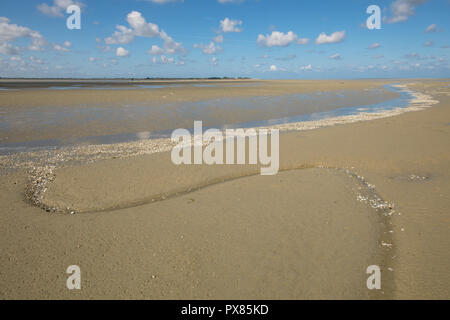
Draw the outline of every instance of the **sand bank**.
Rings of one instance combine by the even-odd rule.
[[[140,89],[130,85],[121,90],[92,90],[88,89],[72,90],[24,90],[0,92],[0,145],[23,142],[50,143],[66,145],[82,143],[97,144],[109,139],[116,143],[114,135],[135,135],[141,133],[155,133],[191,127],[194,120],[203,120],[204,126],[219,127],[253,121],[260,121],[333,110],[341,107],[362,106],[389,100],[398,95],[383,87],[383,81],[340,82],[270,81],[258,81],[250,82],[238,81],[232,84],[214,82],[208,87],[197,87],[201,84],[151,89]]]
[[[449,166],[450,102],[446,83],[426,81],[407,85],[427,101],[412,107],[415,111],[367,121],[344,121],[345,125],[335,125],[313,130],[288,131],[280,136],[280,154],[282,172],[272,177],[255,176],[256,167],[241,166],[229,167],[200,166],[176,167],[170,162],[170,154],[149,149],[149,154],[120,157],[99,155],[98,161],[50,169],[52,179],[42,200],[51,205],[80,209],[76,214],[50,214],[24,201],[24,188],[30,184],[24,170],[3,175],[1,201],[2,271],[0,275],[2,297],[19,298],[288,298],[448,298],[450,237],[448,231],[450,201]],[[65,267],[77,263],[84,271],[83,289],[75,294],[65,289]],[[382,269],[382,291],[369,292],[365,286],[365,267],[377,263]],[[422,107],[432,100],[440,101],[432,107]]]

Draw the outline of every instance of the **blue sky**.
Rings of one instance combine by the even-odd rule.
[[[5,77],[197,77],[228,76],[233,77],[323,79],[330,78],[424,77],[449,77],[450,66],[449,62],[450,0],[382,0],[310,1],[287,0],[139,0],[0,0],[0,76]],[[81,30],[69,30],[66,26],[66,6],[77,3],[81,8]],[[381,10],[382,26],[380,30],[369,30],[366,26],[367,15],[366,8],[370,5],[378,5]]]

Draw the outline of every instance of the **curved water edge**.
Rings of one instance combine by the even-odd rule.
[[[170,151],[174,144],[171,140],[169,131],[166,135],[145,132],[143,133],[133,134],[124,141],[108,143],[83,143],[67,146],[47,145],[47,141],[32,142],[11,146],[4,146],[0,153],[0,166],[4,171],[22,168],[44,167],[46,166],[53,167],[75,162],[76,163],[93,162],[99,160],[151,154],[158,152]],[[232,127],[278,129],[282,131],[296,131],[309,130],[323,127],[389,117],[407,112],[421,110],[430,107],[438,102],[428,95],[410,90],[405,84],[395,84],[390,87],[400,93],[400,97],[380,104],[370,106],[343,108],[317,114],[303,115],[299,117],[305,120],[303,121],[297,117],[269,120],[259,124],[267,126],[255,126],[256,122],[221,127],[224,129]],[[114,138],[123,138],[123,135],[115,135]]]
[[[317,112],[259,121],[253,121],[234,124],[224,124],[215,127],[223,130],[237,128],[277,128],[283,131],[290,130],[305,130],[351,121],[368,120],[379,117],[382,112],[385,116],[391,113],[395,114],[406,108],[416,98],[411,91],[405,89],[404,85],[394,85],[385,85],[384,88],[399,94],[398,98],[374,104],[337,108],[330,111]],[[165,145],[161,140],[168,139],[175,128],[169,130],[132,133],[125,133],[83,137],[74,139],[69,142],[58,139],[38,140],[0,144],[0,155],[9,155],[24,152],[33,152],[59,150],[63,152],[67,147],[76,149],[81,145],[118,145],[126,143],[139,143],[143,141],[147,144]],[[210,105],[225,109],[229,106],[240,106],[244,109],[251,109],[261,105],[269,106],[280,104],[295,105],[303,102],[310,103],[316,101],[320,102],[324,97],[329,98],[323,91],[309,94],[299,94],[276,97],[255,97],[246,99],[230,98],[217,99],[212,101],[204,101],[192,103],[188,102],[182,105],[182,109],[192,113],[190,117],[194,117],[196,112],[200,112]],[[204,126],[204,130],[210,129],[210,126]],[[374,90],[368,90],[370,94]],[[201,119],[200,113],[197,119]],[[193,128],[187,129],[192,132]]]

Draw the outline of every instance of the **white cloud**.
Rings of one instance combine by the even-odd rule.
[[[242,30],[242,28],[237,27],[240,26],[244,23],[240,20],[232,20],[228,18],[223,19],[225,20],[220,21],[220,27],[222,31],[226,33],[231,32],[241,32]]]
[[[308,64],[308,65],[300,67],[300,70],[305,71],[311,71],[313,68],[311,64]]]
[[[72,46],[72,43],[69,41],[65,41],[64,44],[64,46],[68,47],[68,48]]]
[[[162,48],[156,45],[155,45],[147,52],[150,54],[181,54],[187,52],[182,43],[174,41],[165,31],[160,29],[158,25],[150,22],[147,22],[140,12],[136,11],[132,11],[127,16],[127,22],[131,28],[121,25],[117,25],[116,30],[111,37],[105,38],[104,42],[108,45],[117,44],[128,44],[134,41],[137,36],[149,38],[159,37],[163,40],[163,44]]]
[[[89,57],[89,61],[91,62],[95,62],[96,58],[95,60],[95,57]]]
[[[11,56],[10,59],[12,61],[22,61],[22,58],[18,56]]]
[[[163,55],[159,58],[161,58],[161,62],[164,63],[172,63],[174,62],[174,58],[171,57],[169,58]]]
[[[225,40],[224,39],[223,35],[219,35],[215,37],[212,39],[212,40],[217,43],[221,43]]]
[[[298,37],[294,32],[290,31],[286,34],[281,32],[275,31],[273,31],[272,34],[268,35],[261,35],[263,34],[258,35],[257,42],[259,45],[267,47],[271,47],[276,46],[285,47],[292,43],[292,42],[297,41]]]
[[[214,57],[209,60],[209,61],[212,66],[217,66],[218,64],[218,59],[215,57]]]
[[[396,0],[391,4],[390,9],[392,16],[384,19],[385,22],[390,23],[404,22],[410,17],[414,15],[415,9],[418,5],[422,4],[428,0]]]
[[[300,45],[305,45],[309,43],[310,39],[306,38],[301,38],[297,39],[296,43]]]
[[[439,32],[441,31],[440,28],[438,28],[436,24],[432,24],[428,26],[425,31],[427,33],[435,32]]]
[[[378,43],[374,43],[369,46],[368,49],[375,49],[380,47],[381,45],[377,42]]]
[[[42,60],[37,58],[33,56],[31,56],[29,57],[30,61],[31,61],[35,64],[44,64],[44,60],[43,62]]]
[[[218,2],[222,4],[229,3],[240,3],[244,1],[245,0],[218,0]]]
[[[25,37],[29,36],[31,31],[29,28],[16,25],[17,24],[9,24],[10,20],[8,18],[2,17],[0,21],[0,41],[13,41],[21,37]]]
[[[66,9],[71,5],[75,4],[81,7],[84,7],[83,3],[79,2],[75,2],[72,0],[54,0],[53,5],[49,5],[46,3],[38,4],[37,9],[43,13],[48,16],[55,17],[63,17]]]
[[[150,54],[155,55],[159,55],[164,53],[164,50],[157,45],[153,45],[151,49],[147,52]]]
[[[409,53],[405,54],[405,58],[414,59],[420,59],[420,54],[419,54],[415,52],[411,52],[413,53]]]
[[[184,0],[146,0],[157,4],[163,4],[173,2],[184,2]]]
[[[339,43],[345,40],[345,36],[346,38],[345,31],[339,31],[331,33],[330,35],[326,35],[326,33],[322,32],[317,38],[315,42],[317,44],[318,44]]]
[[[27,48],[28,50],[35,51],[42,51],[47,42],[43,36],[37,31],[32,30],[26,27],[20,26],[16,24],[11,24],[9,19],[5,17],[0,17],[0,53],[9,55],[14,54],[18,54],[22,48],[13,45],[11,42],[13,42],[20,38],[28,38],[31,40],[31,44]]]
[[[118,47],[116,51],[116,55],[119,57],[125,57],[129,55],[129,51],[123,48],[124,47]]]
[[[70,50],[58,44],[54,44],[56,45],[53,45],[53,49],[56,51],[63,52],[67,52]]]
[[[32,43],[28,48],[29,50],[34,51],[42,51],[43,49],[42,47],[46,45],[48,43],[47,42],[43,36],[37,31],[31,31],[29,36],[31,39]]]
[[[194,44],[194,48],[200,48],[204,54],[208,54],[210,55],[215,54],[219,52],[223,51],[221,47],[216,45],[214,42],[210,42],[210,44],[208,45],[204,45],[203,43],[199,44]]]
[[[154,24],[150,22],[147,23],[145,19],[140,12],[136,11],[133,11],[127,15],[127,21],[129,24],[134,30],[135,35],[140,36],[152,38],[160,35],[160,31],[158,25]]]
[[[162,30],[160,34],[161,39],[164,41],[163,46],[164,51],[166,54],[185,53],[186,49],[183,47],[182,43],[176,42]]]
[[[276,65],[271,65],[270,67],[270,71],[277,71],[278,69]]]
[[[159,59],[157,57],[153,57],[152,61],[156,64],[170,64],[175,62],[174,58],[165,56],[166,55],[161,55]]]
[[[339,60],[341,59],[341,55],[337,53],[335,54],[334,54],[328,57],[331,59],[335,60]]]
[[[17,47],[10,44],[11,43],[3,42],[5,43],[0,43],[0,54],[11,55],[16,55],[20,53],[20,48]]]
[[[424,44],[424,46],[428,47],[433,46],[434,42],[435,41],[430,40],[428,42],[427,40]]]
[[[128,44],[134,41],[135,37],[133,30],[121,25],[117,25],[116,28],[117,29],[113,34],[111,37],[105,38],[104,42],[109,45],[112,44]]]

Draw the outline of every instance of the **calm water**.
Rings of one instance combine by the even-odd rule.
[[[399,107],[407,107],[411,98],[411,94],[386,85],[386,89],[397,92],[400,96],[394,99],[380,103],[366,105],[362,103],[348,107],[350,101],[357,99],[363,101],[369,97],[383,94],[377,90],[366,90],[362,98],[361,92],[346,91],[336,92],[319,92],[271,97],[262,96],[247,98],[225,98],[195,102],[180,103],[175,109],[162,105],[157,106],[141,105],[124,105],[120,108],[73,106],[53,108],[47,107],[39,107],[25,110],[21,112],[0,109],[0,136],[8,135],[21,128],[25,128],[33,130],[45,130],[49,127],[81,126],[89,122],[105,124],[116,121],[125,121],[136,122],[154,112],[159,119],[170,119],[176,117],[183,119],[188,119],[192,127],[194,120],[204,120],[204,131],[210,127],[219,128],[245,128],[278,125],[290,123],[323,119],[346,115],[356,115],[362,112],[368,113],[384,111]],[[57,148],[62,146],[82,143],[99,144],[104,144],[135,141],[145,138],[157,138],[170,137],[173,130],[180,127],[175,119],[171,130],[151,130],[151,132],[135,132],[84,137],[72,139],[62,139],[58,137],[52,139],[7,143],[0,143],[0,155],[45,148]],[[229,123],[219,115],[234,112],[243,112],[257,115],[262,112],[266,116],[270,119]],[[291,116],[276,117],[285,113],[295,113]],[[213,126],[207,126],[208,119],[217,124]]]

